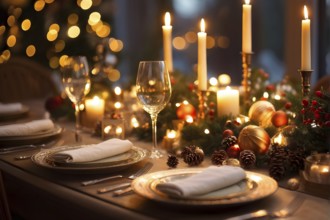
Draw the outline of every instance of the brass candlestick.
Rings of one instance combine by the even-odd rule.
[[[252,57],[253,53],[249,53],[241,52],[242,56],[242,79],[243,77],[242,83],[244,99],[244,106],[246,107],[250,103],[251,81],[251,69]]]
[[[198,90],[198,95],[199,103],[198,110],[199,108],[198,113],[198,120],[204,120],[205,118],[206,105],[207,97],[207,91]]]
[[[298,72],[300,72],[302,83],[301,82],[302,89],[302,93],[303,97],[304,97],[308,96],[310,92],[311,80],[311,75],[313,71],[314,70],[298,70]]]

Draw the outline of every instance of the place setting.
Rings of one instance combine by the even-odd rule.
[[[29,107],[23,104],[18,102],[6,103],[1,103],[0,101],[0,121],[2,122],[19,118],[23,117],[27,115],[29,111]]]
[[[149,157],[150,153],[149,151],[137,146],[134,146],[133,143],[127,140],[122,140],[114,138],[95,144],[86,145],[82,144],[76,144],[64,146],[60,146],[55,148],[39,152],[32,156],[31,159],[34,164],[47,169],[66,173],[79,174],[88,174],[114,172],[125,169],[142,161]]]

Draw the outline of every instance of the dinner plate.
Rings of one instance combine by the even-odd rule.
[[[28,107],[24,105],[22,105],[22,107],[19,111],[15,111],[3,113],[0,113],[0,121],[5,121],[14,119],[19,118],[23,116],[29,112],[29,107]]]
[[[0,136],[0,147],[3,146],[7,146],[27,144],[33,144],[40,143],[46,140],[59,135],[63,132],[63,128],[56,124],[55,124],[54,128],[47,130],[42,131],[34,133],[30,135],[16,136]]]
[[[58,159],[52,155],[61,151],[57,151],[53,153],[48,154],[46,158],[47,162],[54,165],[54,166],[69,167],[87,167],[104,166],[108,166],[117,164],[121,164],[127,162],[137,160],[141,155],[139,150],[141,149],[134,147],[128,151],[121,154],[102,159],[94,161],[86,162],[66,162],[62,160],[64,159]],[[70,148],[70,150],[72,149],[76,149],[81,148],[79,146]]]
[[[132,182],[132,187],[135,192],[140,195],[151,200],[164,203],[175,205],[200,206],[226,206],[243,204],[261,199],[271,195],[277,190],[278,186],[275,180],[267,176],[257,173],[246,171],[247,176],[246,181],[246,187],[243,187],[241,191],[224,195],[220,193],[221,190],[212,192],[202,196],[186,198],[174,198],[162,192],[157,189],[157,184],[171,181],[183,178],[199,173],[206,168],[189,168],[187,169],[177,169],[162,171],[146,174],[136,179]]]
[[[78,147],[76,146],[62,146],[35,153],[31,158],[32,162],[41,167],[53,170],[67,173],[84,174],[89,174],[109,172],[113,172],[125,169],[131,166],[140,162],[149,157],[150,153],[148,150],[139,147],[133,146],[132,148],[131,157],[128,159],[122,159],[126,157],[119,159],[117,159],[121,157],[107,158],[102,160],[86,163],[78,163],[72,166],[65,166],[54,163],[54,161],[49,160],[50,155],[60,151],[68,150]]]

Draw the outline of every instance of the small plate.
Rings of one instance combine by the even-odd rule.
[[[28,107],[24,105],[23,105],[21,110],[17,111],[10,112],[4,113],[0,113],[0,121],[6,121],[14,119],[19,118],[25,115],[29,112],[29,107]]]
[[[32,144],[40,143],[46,140],[59,135],[63,132],[63,128],[58,125],[55,124],[54,128],[47,130],[35,133],[30,135],[18,136],[0,136],[0,147],[2,146],[6,146]]]
[[[247,177],[245,184],[247,185],[242,191],[231,194],[224,195],[216,191],[199,197],[183,198],[174,198],[156,189],[157,184],[187,177],[199,173],[206,168],[190,168],[188,169],[175,169],[146,174],[136,179],[132,182],[132,189],[138,194],[146,198],[159,202],[175,205],[200,206],[225,206],[243,204],[261,199],[271,195],[277,190],[278,186],[276,181],[269,177],[264,175],[252,172],[246,171]],[[240,183],[244,185],[244,182]]]
[[[32,162],[41,167],[49,169],[66,173],[83,174],[89,174],[109,172],[113,172],[125,169],[131,166],[140,162],[149,157],[150,152],[145,149],[140,148],[135,146],[132,147],[132,151],[134,152],[129,159],[118,160],[114,163],[109,161],[113,159],[107,158],[103,160],[100,160],[88,163],[77,163],[73,166],[67,166],[59,165],[49,160],[50,155],[56,152],[73,149],[78,146],[63,146],[43,151],[37,153],[31,157]],[[108,161],[109,162],[103,162]]]

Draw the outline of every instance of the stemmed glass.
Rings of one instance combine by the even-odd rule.
[[[65,91],[69,98],[75,105],[75,138],[76,142],[80,141],[79,133],[80,129],[80,105],[87,94],[90,90],[91,83],[89,75],[89,68],[87,60],[85,56],[71,56],[66,59],[63,65],[61,70],[62,74],[62,81]]]
[[[157,130],[156,126],[158,113],[166,106],[170,99],[172,90],[171,87],[170,77],[164,61],[141,61],[139,64],[136,82],[137,90],[137,97],[140,104],[142,104],[144,110],[150,114],[152,123],[152,131],[153,147],[152,152],[150,158],[159,158],[164,155],[158,150],[157,145]]]

